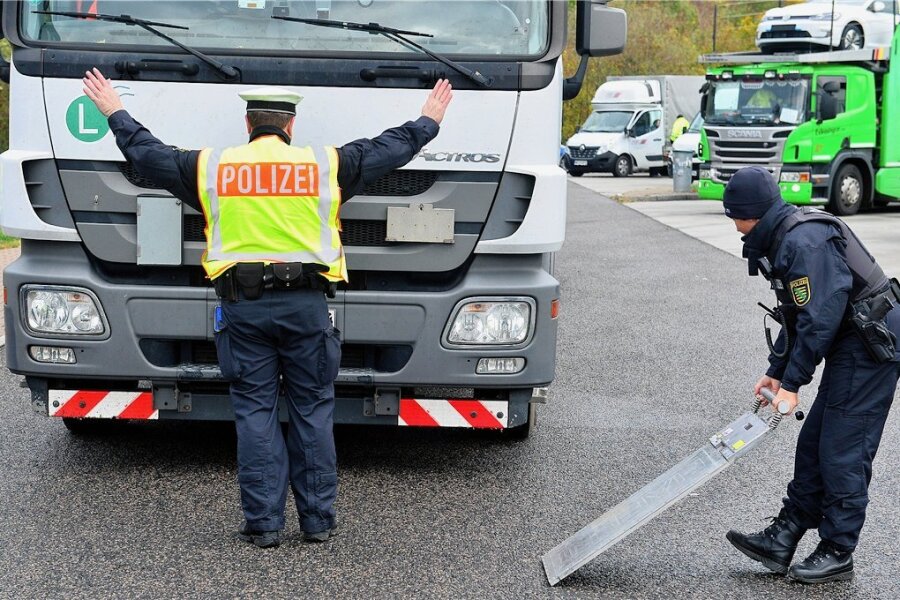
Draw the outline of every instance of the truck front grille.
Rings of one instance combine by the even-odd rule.
[[[138,187],[153,189],[163,189],[162,186],[156,184],[150,179],[144,177],[138,173],[133,164],[128,162],[118,164],[121,172],[130,183]]]
[[[430,189],[437,179],[438,171],[416,170],[395,170],[383,176],[368,186],[360,195],[367,196],[412,196],[421,194]]]
[[[777,180],[780,176],[783,151],[786,139],[793,128],[751,127],[725,127],[705,125],[709,147],[713,181],[720,183],[727,183],[736,171],[747,166],[760,166],[768,170]]]
[[[375,220],[342,220],[341,240],[344,246],[381,246],[392,245],[392,242],[386,242],[386,222]],[[205,221],[203,215],[194,215],[185,215],[183,229],[185,242],[206,242],[204,233]]]

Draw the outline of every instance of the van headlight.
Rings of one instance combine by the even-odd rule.
[[[24,286],[22,291],[26,318],[25,319],[28,329],[35,333],[44,334],[79,335],[102,335],[106,333],[105,317],[99,304],[91,294],[83,289],[52,286]]]
[[[534,301],[530,298],[513,298],[491,299],[468,299],[457,306],[448,324],[445,335],[446,344],[459,346],[482,345],[518,345],[528,340],[532,332],[534,312]]]

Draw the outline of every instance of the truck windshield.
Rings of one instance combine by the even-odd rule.
[[[806,121],[809,92],[809,79],[780,80],[759,78],[755,79],[726,80],[712,81],[704,117],[707,124],[716,125],[777,125],[782,124],[795,125]]]
[[[137,27],[103,21],[34,14],[32,10],[92,12],[115,15],[126,14],[136,18],[166,22],[190,27],[188,31],[167,30],[166,34],[191,47],[236,52],[244,50],[278,53],[304,52],[330,55],[343,52],[410,53],[408,49],[381,36],[361,32],[322,28],[272,19],[272,15],[369,23],[433,34],[434,38],[416,38],[418,42],[432,51],[451,55],[501,59],[510,56],[539,57],[547,50],[549,31],[549,3],[544,0],[459,0],[439,2],[413,2],[406,0],[201,0],[197,1],[143,0],[51,0],[42,2],[22,2],[21,34],[27,40],[78,45],[120,45],[153,46],[166,45],[165,41]]]
[[[623,132],[628,124],[633,114],[631,111],[596,111],[591,114],[580,129],[581,132]]]

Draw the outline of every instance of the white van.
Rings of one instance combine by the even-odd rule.
[[[577,132],[567,141],[568,154],[564,159],[566,169],[572,176],[580,176],[589,172],[609,172],[618,177],[624,177],[636,171],[664,170],[662,149],[664,139],[663,116],[659,81],[626,80],[622,81],[607,81],[598,88],[592,101],[594,110]]]

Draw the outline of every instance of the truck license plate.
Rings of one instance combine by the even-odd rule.
[[[587,161],[585,160],[575,160],[574,163],[575,166],[587,166]]]

